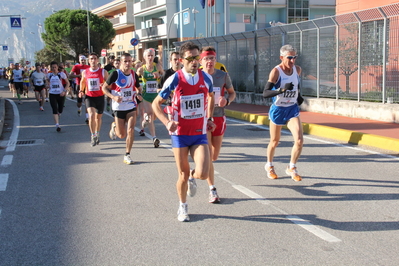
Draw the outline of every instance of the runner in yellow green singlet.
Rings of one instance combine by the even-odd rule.
[[[155,53],[154,49],[151,48],[144,51],[143,56],[145,62],[137,71],[138,76],[140,76],[144,85],[143,88],[143,102],[139,104],[139,108],[144,107],[145,112],[143,122],[143,129],[147,124],[153,140],[153,144],[155,148],[159,147],[160,140],[156,136],[154,122],[155,118],[156,118],[152,108],[152,103],[157,95],[158,83],[160,79],[164,72],[161,66],[155,63],[154,64]]]
[[[143,91],[143,99],[148,102],[152,103],[155,98],[156,98],[157,94],[158,84],[160,79],[155,77],[159,72],[157,68],[157,64],[153,62],[153,67],[151,71],[147,69],[146,65],[143,65],[143,74],[142,79],[144,84]],[[156,74],[154,76],[154,73],[158,73]]]

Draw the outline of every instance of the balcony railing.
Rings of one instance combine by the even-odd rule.
[[[146,39],[158,37],[166,37],[167,33],[166,26],[166,24],[161,24],[156,26],[138,30],[135,32],[139,35],[140,39]]]
[[[148,0],[140,2],[141,8],[142,9],[144,9],[157,5],[157,0]]]
[[[134,4],[134,7],[135,13],[139,13],[143,10],[156,7],[159,6],[164,5],[166,4],[166,0],[147,0],[143,1],[137,2]]]
[[[108,20],[113,24],[113,25],[121,23],[120,22],[120,17],[116,17]]]
[[[114,28],[118,28],[118,26],[127,26],[134,25],[134,20],[133,16],[130,16],[124,15],[122,16],[121,16],[109,19],[109,21],[113,24]]]

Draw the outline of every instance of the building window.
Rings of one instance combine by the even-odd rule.
[[[216,24],[220,24],[220,13],[216,13],[216,14],[214,13],[211,18],[211,22]],[[216,19],[216,23],[215,21]]]
[[[119,34],[117,35],[116,36],[116,41],[122,41],[126,38],[124,38],[124,34]]]
[[[251,15],[249,14],[243,14],[243,22],[246,23],[251,23]]]
[[[287,10],[288,16],[288,23],[294,23],[302,21],[309,20],[309,0],[288,0],[288,6]]]
[[[241,23],[246,23],[250,24],[252,20],[252,15],[250,14],[244,14],[240,13],[242,14],[236,14],[236,22]],[[219,23],[220,21],[220,15],[218,19],[218,17],[216,18],[216,22]],[[212,17],[212,21],[213,23],[213,19]],[[218,20],[219,19],[219,22]]]

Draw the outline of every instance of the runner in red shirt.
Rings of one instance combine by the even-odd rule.
[[[82,75],[81,74],[85,69],[89,68],[89,65],[86,65],[86,58],[84,55],[80,55],[79,58],[79,63],[81,64],[74,65],[70,73],[69,78],[76,78],[76,88],[75,95],[78,95],[78,93],[80,90],[80,83]],[[81,113],[81,109],[83,100],[82,98],[78,96],[77,100],[78,114],[80,117]],[[88,115],[86,112],[86,119],[88,122]]]
[[[100,143],[100,139],[99,134],[102,122],[102,115],[105,107],[104,102],[104,94],[102,90],[102,86],[104,82],[108,77],[108,72],[98,66],[98,55],[95,53],[91,53],[89,56],[89,63],[90,67],[82,72],[82,76],[80,85],[79,98],[83,98],[85,94],[85,103],[86,107],[89,117],[89,126],[91,134],[91,147],[98,145]]]
[[[194,196],[196,189],[195,178],[203,180],[209,178],[210,160],[210,152],[208,147],[207,134],[207,129],[212,131],[216,128],[212,120],[214,105],[214,98],[212,81],[212,77],[208,74],[198,70],[200,57],[198,46],[191,42],[187,42],[180,47],[180,60],[183,64],[183,69],[179,70],[166,80],[160,93],[154,100],[152,104],[153,109],[156,115],[165,126],[171,134],[173,151],[179,175],[178,180],[176,185],[180,203],[178,211],[178,220],[184,222],[189,221],[189,217],[186,204],[187,195]],[[163,112],[161,104],[165,102],[172,93],[172,106],[168,109],[170,113],[167,117]],[[190,153],[195,163],[195,169],[191,171],[188,158]]]

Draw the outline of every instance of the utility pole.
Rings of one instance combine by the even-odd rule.
[[[89,6],[89,0],[87,0],[87,21],[88,37],[88,54],[92,53],[91,52],[90,37],[90,21]]]
[[[254,68],[254,83],[255,87],[254,90],[254,94],[256,93],[259,85],[259,64],[258,45],[258,41],[257,32],[258,28],[257,17],[257,9],[258,1],[256,0],[253,1],[254,5],[254,49],[254,57],[255,61]]]

